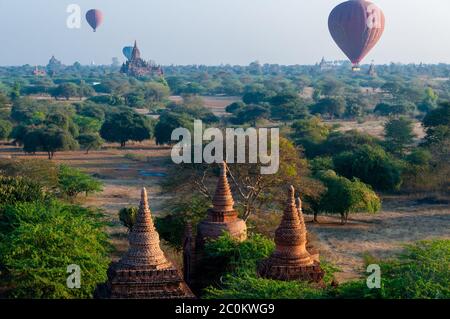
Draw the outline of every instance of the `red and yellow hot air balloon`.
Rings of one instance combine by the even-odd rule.
[[[96,32],[97,28],[102,24],[103,20],[103,14],[100,10],[96,9],[90,9],[86,14],[86,19],[89,24],[93,29],[94,32]]]
[[[359,64],[374,47],[380,39],[384,31],[385,25],[385,18],[384,14],[380,8],[371,2],[364,0],[351,0],[340,4],[334,8],[329,17],[328,25],[330,33],[337,44],[350,60],[353,64],[353,70],[359,70]]]

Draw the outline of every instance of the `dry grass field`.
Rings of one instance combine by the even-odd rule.
[[[358,123],[357,121],[344,121],[340,120],[332,121],[326,121],[327,124],[332,125],[336,124],[339,125],[339,130],[343,132],[347,131],[354,130],[367,133],[373,136],[380,138],[384,138],[384,126],[388,119],[369,119],[362,123]],[[414,122],[414,133],[417,139],[423,139],[426,135],[423,127],[420,122]]]
[[[227,106],[242,99],[240,97],[224,96],[223,97],[219,96],[201,96],[201,97],[204,102],[205,107],[209,109],[217,116],[222,116],[226,114],[225,109]],[[169,99],[174,102],[179,103],[183,102],[182,101],[182,97],[180,96],[171,96]]]

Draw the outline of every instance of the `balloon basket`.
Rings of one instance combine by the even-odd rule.
[[[353,72],[357,72],[361,71],[361,67],[358,65],[354,65],[352,68],[352,70]]]

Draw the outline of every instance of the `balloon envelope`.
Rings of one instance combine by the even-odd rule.
[[[131,46],[126,46],[128,47],[124,47],[122,53],[123,51],[124,56],[129,60],[131,60],[133,49],[133,47]]]
[[[90,9],[86,14],[86,19],[90,26],[93,28],[94,32],[96,32],[96,29],[102,24],[103,20],[103,15],[101,11],[96,9]]]
[[[351,0],[340,4],[334,8],[329,17],[328,25],[330,33],[337,44],[350,60],[354,64],[359,64],[364,58],[374,47],[380,39],[384,31],[385,25],[385,16],[381,9],[371,2],[363,0]]]

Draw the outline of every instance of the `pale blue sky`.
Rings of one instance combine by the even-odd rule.
[[[331,39],[327,26],[328,13],[342,0],[0,0],[0,65],[45,64],[53,53],[67,65],[77,61],[86,64],[94,61],[98,64],[109,64],[113,55],[122,59],[121,48],[137,39],[144,57],[162,64],[247,64],[255,60],[265,63],[296,64],[313,64],[324,56],[329,59],[344,59],[345,57]],[[373,58],[377,63],[402,62],[450,63],[450,0],[378,0],[374,1],[384,10],[387,21],[385,34],[379,44],[364,61],[369,63]],[[81,6],[83,14],[82,28],[78,30],[66,28],[66,7],[74,2]],[[84,13],[90,8],[99,8],[105,13],[105,22],[94,34],[84,20]]]

